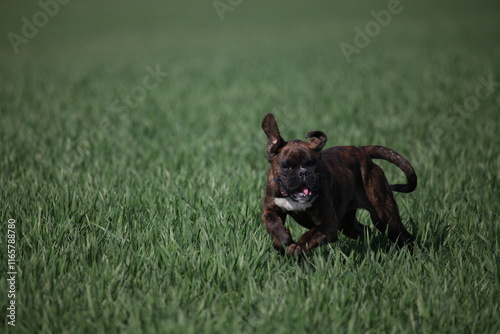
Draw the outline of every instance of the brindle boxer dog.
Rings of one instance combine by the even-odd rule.
[[[369,231],[368,227],[359,223],[356,218],[356,209],[365,209],[369,211],[374,226],[383,233],[387,232],[389,239],[395,242],[401,247],[406,246],[412,249],[414,238],[403,226],[392,191],[407,193],[414,191],[417,184],[417,177],[413,168],[408,161],[394,150],[381,146],[338,146],[322,151],[328,137],[321,131],[309,132],[306,136],[309,140],[305,142],[298,140],[285,141],[281,136],[274,115],[268,114],[263,118],[262,127],[268,138],[267,151],[270,167],[268,173],[262,215],[265,226],[272,238],[274,248],[282,254],[290,256],[308,252],[314,248],[337,240],[339,231],[352,238],[357,239]],[[406,174],[407,184],[389,185],[383,170],[371,159],[383,159],[396,165]],[[285,226],[285,220],[288,215],[308,230],[295,242]]]

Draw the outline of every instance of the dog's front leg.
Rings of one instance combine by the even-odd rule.
[[[275,249],[283,255],[288,254],[287,248],[294,243],[290,232],[286,229],[284,225],[286,217],[286,214],[282,212],[278,212],[268,209],[264,211],[263,217],[264,224],[268,232],[271,236],[273,241],[273,245]]]
[[[323,218],[319,224],[303,234],[297,242],[297,247],[296,245],[294,254],[306,253],[313,248],[333,242],[337,241],[338,235],[338,224],[334,210],[324,215]]]

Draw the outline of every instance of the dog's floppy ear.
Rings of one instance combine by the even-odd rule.
[[[279,149],[283,147],[286,143],[281,136],[274,115],[271,113],[269,113],[264,116],[262,123],[262,128],[268,138],[267,149],[268,156],[268,160],[271,161],[275,157],[279,150]]]
[[[307,133],[306,138],[308,138],[309,139],[308,144],[311,149],[318,152],[325,146],[327,140],[327,136],[321,131],[314,131]]]

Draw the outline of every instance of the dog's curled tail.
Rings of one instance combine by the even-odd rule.
[[[407,179],[408,183],[406,184],[399,184],[391,185],[391,190],[398,192],[407,193],[411,192],[416,189],[417,183],[417,176],[413,168],[409,162],[405,158],[395,151],[389,148],[382,146],[365,146],[361,147],[367,154],[370,158],[375,159],[382,159],[387,161],[395,165],[403,171]]]

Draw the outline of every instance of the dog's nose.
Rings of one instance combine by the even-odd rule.
[[[300,168],[298,172],[298,175],[299,177],[304,179],[305,178],[308,176],[309,176],[309,171],[303,168]]]

